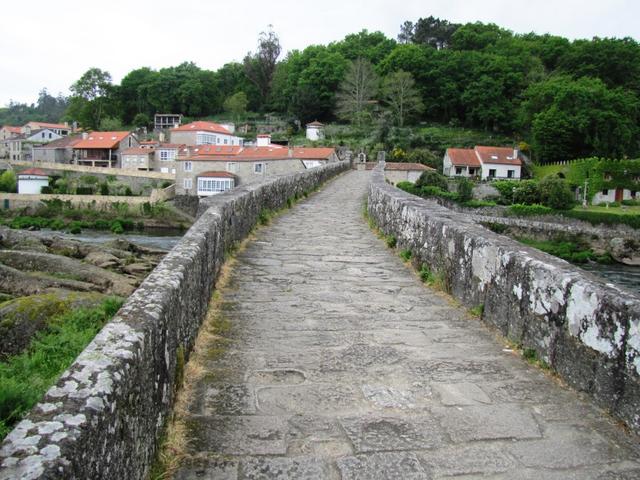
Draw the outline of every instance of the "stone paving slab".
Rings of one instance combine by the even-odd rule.
[[[186,420],[189,439],[187,457],[175,478],[180,480],[211,479],[564,479],[628,480],[640,478],[640,451],[637,437],[629,435],[582,396],[561,386],[555,378],[528,364],[504,344],[490,330],[444,295],[426,288],[395,254],[371,233],[361,213],[369,173],[355,171],[341,177],[258,232],[256,239],[240,255],[223,298],[221,313],[231,328],[208,346],[215,355],[199,366],[207,371],[195,387]]]

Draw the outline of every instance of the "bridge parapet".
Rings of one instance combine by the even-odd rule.
[[[494,325],[509,339],[524,348],[531,349],[566,381],[574,387],[591,395],[598,403],[624,422],[636,433],[640,432],[640,298],[623,289],[607,284],[566,262],[485,229],[468,216],[399,190],[385,182],[382,162],[373,172],[368,197],[368,213],[385,234],[394,235],[400,248],[412,250],[412,261],[418,267],[425,265],[441,277],[449,292],[469,308],[483,306],[482,320]]]
[[[27,417],[7,437],[0,447],[0,479],[72,479],[105,478],[141,479],[146,477],[156,452],[157,443],[174,400],[180,366],[189,354],[205,313],[226,252],[237,242],[245,238],[257,222],[262,209],[277,209],[286,205],[289,198],[312,189],[349,167],[349,161],[331,164],[291,175],[270,178],[262,183],[243,186],[205,201],[207,207],[184,237],[132,295],[111,322],[107,324]]]

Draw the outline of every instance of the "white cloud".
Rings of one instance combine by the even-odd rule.
[[[105,2],[62,0],[55,2],[33,0],[27,4],[10,2],[2,6],[2,26],[0,38],[3,54],[0,63],[0,106],[11,100],[33,102],[41,88],[46,87],[51,93],[68,92],[68,87],[87,69],[94,66],[107,70],[117,82],[130,70],[143,66],[159,68],[191,60],[204,68],[216,69],[230,61],[239,61],[250,50],[255,49],[258,33],[271,23],[280,37],[284,51],[319,43],[326,44],[363,29],[380,30],[395,39],[401,22],[431,15],[457,22],[479,21],[492,22],[520,33],[532,31],[581,38],[596,36],[639,37],[640,2],[625,0],[596,1],[592,0],[488,0],[480,1],[458,0],[350,1],[326,0],[320,1],[300,0],[227,2],[195,0],[141,0],[134,2],[119,0]]]

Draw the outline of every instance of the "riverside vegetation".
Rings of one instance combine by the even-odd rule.
[[[31,232],[0,226],[0,440],[26,414],[93,338],[100,329],[117,311],[125,298],[129,296],[166,253],[165,251],[141,247],[119,238],[100,246],[66,239],[55,235],[41,236]]]

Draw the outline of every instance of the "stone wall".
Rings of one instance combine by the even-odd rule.
[[[188,356],[205,313],[226,252],[236,242],[244,239],[256,223],[261,209],[277,209],[286,205],[286,199],[310,190],[349,167],[348,162],[341,162],[295,174],[271,178],[266,182],[238,188],[201,202],[200,217],[177,246],[170,252],[127,301],[112,321],[108,323],[27,417],[7,436],[0,449],[0,479],[19,478],[32,479],[145,478],[156,453],[156,446],[175,397],[178,357]]]
[[[426,265],[441,278],[447,290],[469,308],[483,305],[483,320],[495,326],[509,339],[525,348],[534,349],[538,357],[546,362],[570,385],[587,393],[636,432],[640,432],[640,298],[622,289],[609,285],[564,261],[523,245],[485,229],[468,216],[449,210],[435,202],[424,200],[386,184],[380,165],[373,173],[368,198],[368,210],[371,217],[385,234],[395,234],[399,248],[412,250],[412,260],[416,266]]]
[[[173,197],[173,185],[164,189],[153,189],[150,196],[126,196],[80,195],[46,194],[22,194],[0,193],[0,209],[20,209],[28,207],[35,207],[44,206],[43,201],[47,201],[58,199],[64,202],[71,202],[72,205],[80,207],[94,207],[100,209],[109,207],[115,203],[126,203],[131,206],[141,205],[144,203],[154,203],[169,200]]]

